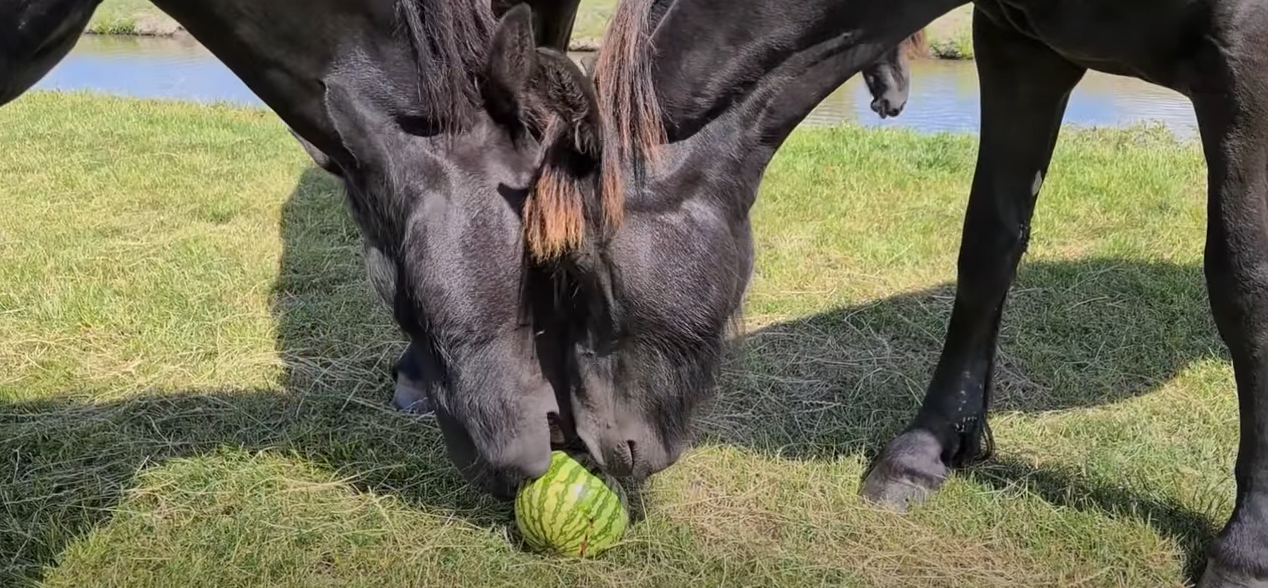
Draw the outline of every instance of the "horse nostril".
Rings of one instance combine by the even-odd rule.
[[[892,104],[888,99],[877,99],[871,103],[871,109],[883,119],[895,115],[895,109]]]

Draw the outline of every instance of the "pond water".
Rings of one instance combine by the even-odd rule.
[[[133,96],[201,101],[222,101],[250,105],[263,105],[251,91],[203,47],[188,37],[164,38],[84,36],[68,57],[35,86],[40,89],[93,90]],[[870,96],[858,75],[822,102],[803,122],[809,125],[833,124],[848,121],[867,126],[902,126],[928,132],[947,131],[977,132],[979,123],[979,102],[976,69],[971,62],[924,60],[914,62],[911,94],[907,108],[899,118],[882,121],[869,110]],[[1182,137],[1196,136],[1196,121],[1189,102],[1181,94],[1129,78],[1089,72],[1072,96],[1064,122],[1084,126],[1114,126],[1146,121],[1161,122]]]

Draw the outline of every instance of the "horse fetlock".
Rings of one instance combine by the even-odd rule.
[[[890,442],[869,471],[860,491],[864,498],[903,512],[923,502],[944,483],[948,475],[948,469],[941,459],[942,445],[935,436],[927,431],[915,429],[901,435]]]
[[[1242,503],[1224,530],[1210,545],[1207,567],[1196,588],[1268,588],[1268,527],[1265,523],[1268,518],[1268,510],[1260,505],[1266,503],[1253,494],[1243,498]]]
[[[1268,588],[1268,576],[1253,576],[1249,573],[1223,565],[1213,559],[1208,561],[1207,566],[1195,588]]]
[[[953,427],[955,435],[950,447],[943,448],[947,453],[945,461],[953,467],[958,468],[979,462],[989,457],[994,451],[993,440],[990,434],[985,413],[968,417],[957,423]]]

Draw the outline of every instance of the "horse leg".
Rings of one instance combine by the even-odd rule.
[[[1202,588],[1268,588],[1268,227],[1268,73],[1268,53],[1259,37],[1244,40],[1245,48],[1225,52],[1238,60],[1221,69],[1221,83],[1212,94],[1196,94],[1194,100],[1208,165],[1208,227],[1204,265],[1210,302],[1219,333],[1231,353],[1239,402],[1240,438],[1234,474],[1237,488],[1234,512],[1210,547],[1207,568],[1198,585]]]
[[[888,444],[867,475],[861,491],[866,498],[904,509],[941,486],[950,467],[957,467],[981,456],[996,345],[1001,311],[1017,265],[1027,245],[1030,217],[1053,150],[1070,93],[1086,70],[1062,58],[1046,46],[995,23],[978,7],[972,20],[981,90],[981,145],[963,229],[958,268],[958,287],[942,353],[920,410],[904,432]]]
[[[425,356],[412,341],[393,366],[390,374],[394,384],[392,402],[393,407],[399,411],[421,415],[431,414],[433,411],[426,390],[426,371],[433,368],[428,366]],[[386,310],[391,314],[396,296],[396,277],[397,267],[394,261],[363,237],[363,247],[368,279]]]

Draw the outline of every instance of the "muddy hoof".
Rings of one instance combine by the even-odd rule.
[[[941,460],[941,447],[937,440],[926,431],[914,430],[901,435],[890,442],[866,477],[860,492],[864,498],[890,508],[905,512],[909,508],[923,502],[945,482],[949,471]]]

